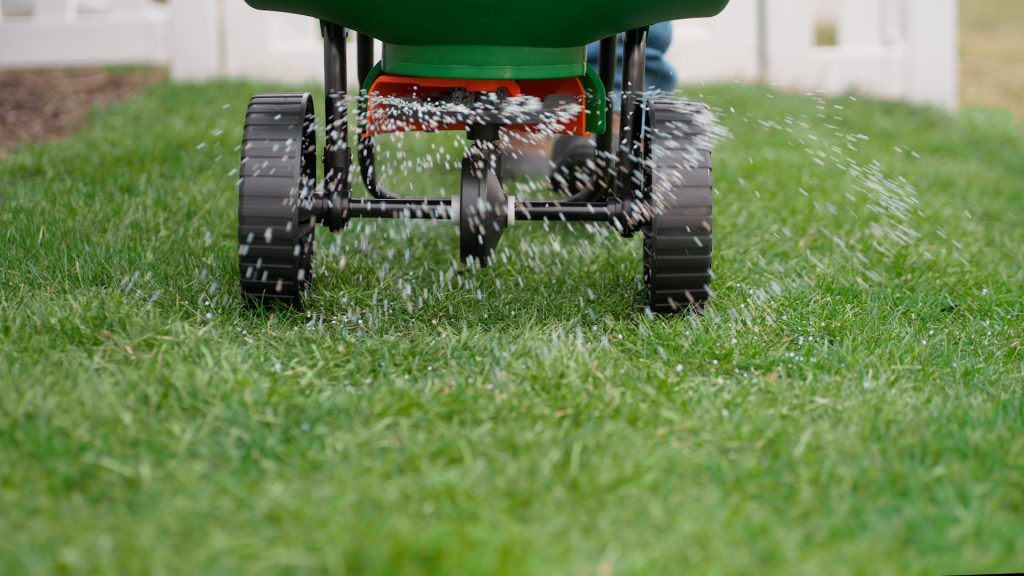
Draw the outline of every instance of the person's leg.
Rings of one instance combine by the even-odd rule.
[[[653,89],[668,93],[672,92],[676,89],[678,80],[675,69],[666,58],[667,52],[672,42],[673,28],[671,21],[651,26],[649,31],[645,74],[647,89]]]

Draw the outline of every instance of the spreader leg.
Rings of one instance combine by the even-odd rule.
[[[607,127],[604,133],[597,136],[597,146],[599,154],[610,156],[613,152],[616,134],[611,122],[614,112],[614,101],[611,96],[615,81],[615,73],[618,65],[617,42],[617,36],[611,36],[601,40],[599,56],[599,75],[608,95],[606,102],[606,109]]]
[[[369,75],[375,63],[374,40],[372,37],[362,34],[357,34],[357,66],[358,80],[361,87],[366,80]]]
[[[348,141],[348,110],[346,98],[347,69],[346,56],[345,29],[337,24],[323,22],[325,82],[326,141],[323,158],[324,170],[324,195],[326,200],[337,209],[325,213],[324,222],[333,232],[343,228],[347,218],[341,209],[345,201],[350,195],[350,186],[349,175],[351,159]]]
[[[640,205],[645,199],[642,173],[643,141],[643,106],[648,28],[644,27],[627,31],[625,35],[622,67],[621,124],[620,128],[616,188],[616,193],[624,208],[624,218],[615,225],[622,234],[628,237],[635,233],[643,221],[634,212],[642,215],[643,211]]]
[[[381,182],[375,170],[375,138],[368,134],[367,117],[369,93],[363,90],[360,91],[361,111],[359,117],[358,158],[360,174],[367,189],[374,198],[385,200],[400,200],[400,195],[393,193]],[[357,73],[360,86],[364,85],[376,61],[373,37],[362,34],[357,34]]]

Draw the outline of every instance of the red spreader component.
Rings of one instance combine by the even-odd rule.
[[[425,102],[451,102],[453,93],[457,93],[464,98],[472,98],[477,95],[501,93],[509,97],[524,96],[534,96],[542,101],[551,96],[575,99],[579,106],[579,114],[555,125],[546,124],[544,129],[552,135],[564,134],[586,136],[590,135],[586,130],[586,104],[584,87],[579,78],[562,78],[535,80],[489,80],[453,79],[381,75],[372,85],[368,95],[366,123],[362,136],[367,137],[389,133],[417,131],[466,130],[465,122],[432,122],[427,125],[412,118],[405,118],[399,122],[394,121],[384,101],[387,97],[421,100]],[[539,130],[535,124],[507,124],[505,128],[527,132]]]

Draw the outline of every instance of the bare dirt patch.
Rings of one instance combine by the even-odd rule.
[[[18,145],[28,142],[61,138],[72,133],[86,123],[90,111],[94,106],[107,105],[124,100],[148,86],[165,78],[166,74],[162,70],[147,69],[120,71],[97,69],[59,70],[0,71],[0,158]]]

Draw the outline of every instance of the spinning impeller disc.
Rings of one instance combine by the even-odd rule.
[[[462,260],[468,264],[486,267],[492,259],[495,249],[508,222],[508,199],[497,176],[497,158],[489,143],[478,142],[462,161],[462,178],[459,219],[460,233],[460,250]]]

